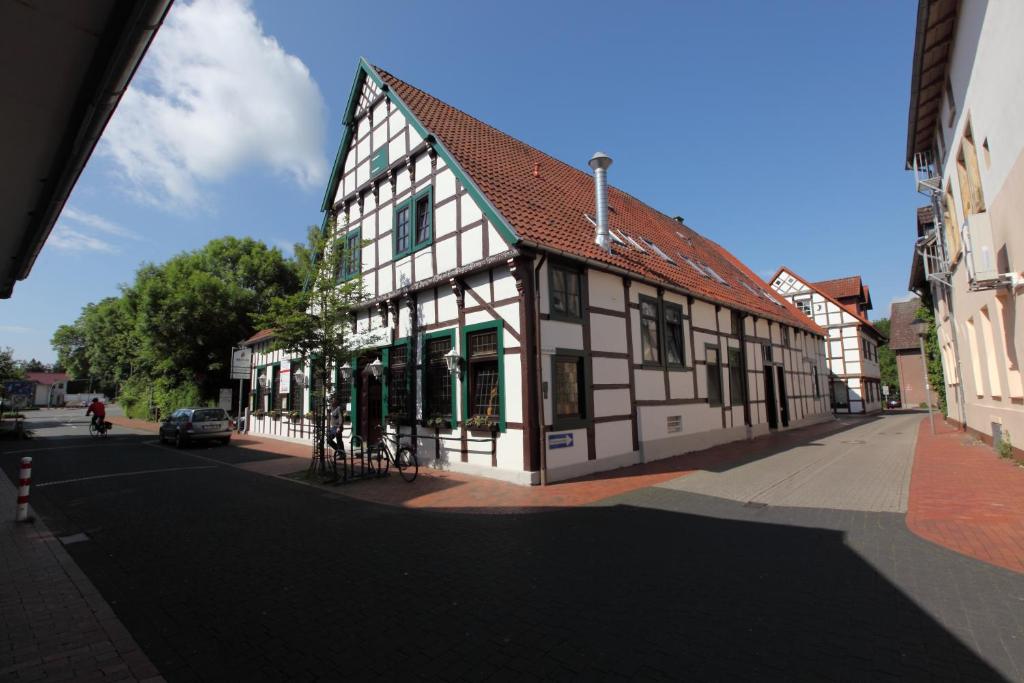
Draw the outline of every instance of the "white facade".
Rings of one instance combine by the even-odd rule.
[[[948,275],[945,283],[914,284],[923,292],[929,290],[934,302],[950,417],[989,438],[1009,432],[1015,440],[1024,433],[1024,378],[1021,365],[1024,334],[1024,303],[1021,299],[1024,264],[1024,54],[1024,4],[1015,0],[974,0],[959,2],[951,36],[951,50],[934,73],[945,71],[944,87],[933,124],[927,124],[922,108],[911,113],[912,129],[930,140],[926,145],[912,139],[909,154],[928,153],[933,164],[927,170],[939,184],[932,197],[941,225],[935,237],[942,244]],[[991,272],[970,277],[968,246],[979,256],[989,256]],[[915,94],[915,100],[926,101],[929,94]],[[926,13],[924,23],[934,26]]]
[[[868,413],[882,410],[882,398],[880,386],[880,369],[877,353],[880,340],[859,317],[788,270],[783,267],[771,282],[771,287],[803,311],[817,324],[828,331],[826,346],[830,388],[833,408],[837,413]]]

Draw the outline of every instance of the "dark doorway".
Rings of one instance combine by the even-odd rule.
[[[788,427],[789,421],[788,399],[786,390],[785,373],[783,366],[777,366],[778,384],[778,398],[781,414],[782,427]]]
[[[363,440],[364,444],[376,443],[380,437],[378,433],[382,422],[382,382],[374,377],[367,366],[373,360],[367,357],[359,359],[357,374],[358,386],[358,434]]]
[[[770,429],[778,429],[778,421],[777,404],[775,394],[775,389],[774,374],[771,366],[764,366],[765,399],[768,421]]]

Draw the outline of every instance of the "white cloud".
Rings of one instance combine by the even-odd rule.
[[[18,325],[0,325],[0,332],[11,333],[26,333],[36,331],[32,328]]]
[[[124,228],[100,216],[76,209],[66,205],[61,215],[61,220],[80,224],[109,235],[136,240],[140,239],[139,236]]]
[[[265,34],[247,0],[198,0],[174,4],[132,85],[124,96],[104,136],[103,153],[110,157],[129,184],[132,192],[145,201],[171,207],[190,207],[202,202],[204,183],[222,181],[241,168],[260,166],[291,177],[302,186],[313,187],[326,182],[327,162],[323,154],[325,105],[317,85],[301,60],[285,51],[274,38]]]
[[[80,230],[70,227],[65,223],[60,222],[55,227],[47,240],[47,245],[65,251],[92,251],[108,253],[116,253],[118,250],[113,243],[102,238],[85,233]]]

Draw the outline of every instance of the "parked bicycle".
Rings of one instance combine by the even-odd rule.
[[[391,436],[382,427],[378,431],[381,439],[371,448],[368,458],[369,468],[379,476],[386,476],[391,463],[395,465],[403,479],[407,482],[411,482],[416,479],[418,472],[418,461],[413,447],[400,445],[397,436]]]

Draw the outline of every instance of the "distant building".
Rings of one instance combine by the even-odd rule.
[[[374,444],[382,427],[416,445],[425,463],[526,484],[557,480],[657,459],[831,418],[824,385],[823,330],[774,293],[752,271],[721,246],[604,181],[610,157],[594,155],[595,175],[532,148],[380,69],[360,61],[345,116],[346,128],[322,209],[337,218],[338,238],[362,247],[357,262],[345,264],[339,278],[361,276],[370,298],[359,312],[353,330],[380,340],[373,351],[339,369],[340,397],[352,418],[343,436]],[[298,362],[273,349],[272,332],[264,331],[245,342],[253,349],[252,432],[306,439],[310,393]]]
[[[1024,279],[1024,73],[1024,3],[1019,0],[920,0],[912,66],[906,164],[915,171],[916,189],[930,199],[930,210],[918,211],[916,244],[910,288],[934,301],[950,417],[992,441],[1008,430],[1018,444],[1024,441],[1024,346],[1024,297],[1020,297]]]
[[[919,330],[915,323],[917,312],[923,305],[920,299],[916,298],[909,301],[892,303],[890,318],[889,348],[894,352],[899,379],[899,393],[903,407],[913,407],[928,403],[935,404],[937,400],[935,392],[928,389],[928,384],[921,353],[921,341],[918,335]]]
[[[68,380],[66,373],[34,372],[27,372],[24,379],[6,383],[9,402],[19,408],[30,407],[60,406],[64,403]]]
[[[861,282],[860,275],[818,282],[809,282],[796,274],[790,268],[782,267],[770,281],[771,288],[787,299],[809,318],[828,332],[826,348],[832,406],[835,412],[852,414],[876,412],[882,408],[878,346],[885,342],[885,338],[869,321],[866,314],[872,307],[869,288]]]

